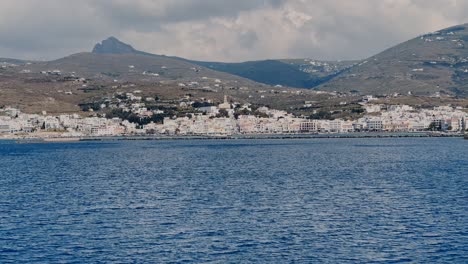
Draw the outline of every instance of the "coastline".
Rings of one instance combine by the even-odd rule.
[[[247,134],[225,135],[139,135],[117,136],[97,136],[75,137],[53,137],[49,138],[41,137],[33,138],[35,137],[26,138],[16,137],[4,138],[0,138],[0,141],[12,141],[23,144],[34,143],[67,143],[80,142],[103,141],[132,141],[155,140],[236,140],[249,139],[253,140],[272,139],[337,139],[341,138],[345,139],[356,138],[418,138],[441,137],[451,137],[468,139],[467,135],[460,134],[446,133],[416,132],[398,133],[400,132],[357,132],[355,133],[344,133],[340,134],[336,133],[312,134]]]

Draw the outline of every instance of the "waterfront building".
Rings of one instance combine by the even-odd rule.
[[[317,120],[306,120],[300,123],[300,132],[319,132],[321,128],[321,125],[319,121]]]
[[[379,119],[370,119],[366,121],[366,129],[369,131],[382,131],[384,127],[383,125],[383,121]]]

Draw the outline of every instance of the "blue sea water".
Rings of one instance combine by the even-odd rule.
[[[468,140],[446,138],[394,139],[323,139],[265,140],[122,141],[36,144],[19,144],[0,142],[0,263],[93,263],[102,262],[125,263],[251,263],[468,263]]]

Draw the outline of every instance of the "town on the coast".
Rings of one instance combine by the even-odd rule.
[[[156,98],[145,98],[137,93],[121,93],[116,95],[110,100],[103,101],[100,105],[86,106],[88,112],[107,109],[107,114],[97,112],[90,116],[83,116],[76,114],[49,115],[45,112],[38,114],[29,114],[12,107],[5,106],[0,109],[0,138],[50,138],[73,137],[100,137],[154,135],[183,136],[197,135],[210,136],[221,136],[241,134],[270,134],[333,133],[372,132],[411,132],[434,131],[455,134],[462,134],[466,130],[467,110],[461,107],[441,106],[429,108],[417,108],[407,105],[387,105],[373,103],[373,96],[364,96],[360,104],[363,112],[363,116],[354,120],[348,119],[316,119],[309,117],[297,116],[282,110],[270,109],[264,106],[254,106],[248,103],[239,103],[231,101],[225,95],[223,103],[213,104],[210,99],[203,102],[190,101],[190,95],[180,99],[178,108],[158,109],[147,107],[148,102],[154,102]]]

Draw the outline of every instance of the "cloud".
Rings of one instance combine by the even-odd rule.
[[[94,5],[99,12],[107,18],[125,27],[151,29],[153,29],[161,24],[189,21],[202,20],[206,20],[215,17],[234,17],[243,11],[252,11],[267,7],[279,7],[284,4],[285,0],[238,0],[234,1],[218,0],[161,0],[157,1],[143,0],[114,0],[110,1],[97,1]]]
[[[237,61],[272,58],[309,58],[334,60],[339,59],[358,59],[370,56],[384,49],[421,34],[457,24],[468,22],[468,1],[446,0],[249,0],[86,0],[79,1],[65,0],[1,0],[0,5],[0,57],[12,57],[32,59],[54,59],[77,52],[89,51],[95,43],[111,35],[115,36],[139,49],[159,54],[172,55],[202,60]]]

